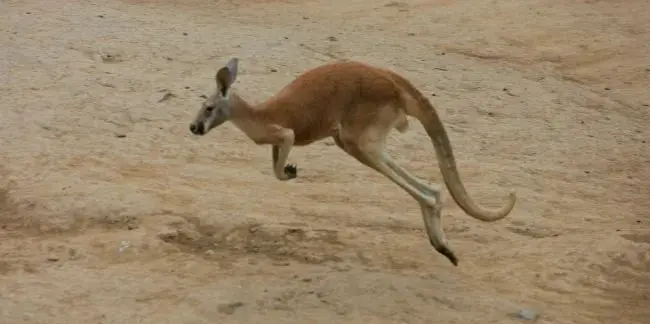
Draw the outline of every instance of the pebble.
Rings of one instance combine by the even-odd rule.
[[[531,309],[521,309],[516,313],[517,318],[527,320],[536,320],[538,317],[539,316],[537,312]]]

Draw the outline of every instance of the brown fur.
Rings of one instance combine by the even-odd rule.
[[[408,128],[407,116],[414,117],[420,121],[433,142],[442,175],[452,197],[467,214],[482,221],[495,221],[506,217],[514,207],[516,198],[514,192],[509,194],[507,204],[495,211],[482,209],[470,199],[460,179],[450,143],[443,125],[431,103],[407,80],[395,72],[354,61],[340,61],[319,66],[304,73],[263,103],[252,105],[231,91],[230,87],[237,76],[238,59],[232,59],[227,66],[220,69],[216,76],[217,90],[203,104],[190,128],[194,134],[203,135],[225,121],[231,121],[257,144],[272,144],[272,159],[275,176],[280,180],[288,180],[297,177],[296,165],[285,165],[292,146],[304,146],[331,136],[338,146],[361,163],[382,174],[401,187],[420,204],[426,230],[432,245],[456,266],[459,261],[448,245],[442,229],[440,189],[426,184],[395,164],[385,152],[385,141],[392,128],[404,133]]]

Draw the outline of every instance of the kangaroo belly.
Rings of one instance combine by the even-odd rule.
[[[294,146],[304,146],[325,138],[330,137],[337,134],[338,128],[332,122],[321,120],[317,122],[299,123],[294,124],[292,128],[294,132]]]

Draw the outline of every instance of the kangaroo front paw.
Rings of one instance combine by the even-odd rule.
[[[289,164],[284,167],[284,174],[286,175],[287,179],[287,180],[296,178],[297,176],[297,165],[295,164]]]

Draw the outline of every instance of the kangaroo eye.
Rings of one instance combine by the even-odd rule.
[[[209,106],[205,108],[207,109],[206,110],[208,113],[213,111],[215,107],[213,106]]]

